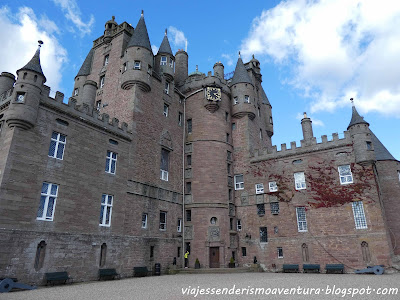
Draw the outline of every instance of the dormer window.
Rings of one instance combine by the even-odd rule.
[[[141,68],[141,62],[139,61],[134,61],[134,69],[136,70],[140,70]]]
[[[174,66],[174,62],[172,58],[170,58],[169,61],[169,65],[172,69]]]
[[[103,88],[104,86],[105,80],[105,76],[104,75],[100,77],[100,88]]]
[[[250,103],[250,97],[247,95],[245,95],[244,98],[244,102],[246,103]]]
[[[160,66],[161,65],[167,65],[167,57],[165,56],[161,56]]]
[[[169,82],[165,82],[165,87],[164,92],[167,94],[169,94]]]
[[[104,66],[107,66],[109,62],[109,55],[106,55],[104,58]]]

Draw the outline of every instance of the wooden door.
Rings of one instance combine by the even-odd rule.
[[[210,268],[218,268],[220,267],[219,258],[219,247],[210,247],[210,257],[209,255]]]

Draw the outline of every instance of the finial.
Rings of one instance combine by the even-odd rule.
[[[252,59],[255,59],[255,57],[253,53],[252,55]]]
[[[144,15],[144,10],[142,10],[141,13],[141,17],[145,16]]]
[[[241,58],[241,54],[239,50],[239,58]]]
[[[198,65],[196,65],[196,73],[198,70]]]
[[[112,16],[112,21],[115,21],[115,16]]]
[[[352,106],[354,106],[354,102],[353,98],[350,98],[350,100],[352,104]]]
[[[165,36],[167,36],[167,29],[165,29]]]
[[[307,115],[306,112],[303,113],[305,119],[306,117],[307,119]]]
[[[42,39],[41,41],[40,39],[38,42],[39,45],[38,45],[40,48],[43,43]]]

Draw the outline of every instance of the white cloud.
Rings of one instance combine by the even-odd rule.
[[[63,12],[65,13],[65,17],[73,23],[77,28],[81,34],[83,36],[87,34],[90,34],[95,20],[93,15],[90,15],[90,20],[86,23],[82,21],[80,9],[75,0],[53,0],[53,2],[61,7]]]
[[[28,63],[35,53],[38,45],[37,41],[41,40],[45,43],[41,48],[41,63],[42,69],[47,79],[46,85],[50,86],[53,92],[60,90],[62,77],[61,72],[62,65],[67,61],[67,52],[59,43],[57,39],[52,33],[58,32],[57,26],[45,16],[38,19],[32,9],[27,7],[20,8],[18,13],[14,15],[7,7],[0,7],[0,14],[0,38],[3,42],[0,48],[0,72],[4,71],[12,73],[16,76],[16,71]],[[49,28],[41,26],[52,24]]]
[[[168,29],[168,36],[170,37],[169,40],[173,45],[176,48],[180,46],[183,47],[183,48],[186,52],[187,50],[188,41],[183,32],[172,26],[169,26]]]
[[[308,115],[306,116],[311,119],[313,125],[316,126],[324,127],[326,125],[321,120],[311,117]],[[299,113],[296,115],[296,119],[298,120],[302,120],[304,117],[304,115]]]
[[[400,2],[387,0],[378,1],[372,0],[291,0],[282,2],[274,8],[262,12],[260,16],[254,19],[251,31],[241,46],[243,56],[250,58],[251,54],[272,58],[275,63],[291,67],[291,77],[285,81],[301,91],[304,96],[310,99],[311,112],[326,110],[330,111],[349,104],[349,98],[353,96],[358,109],[363,112],[375,111],[396,116],[400,116],[400,55]]]
[[[233,66],[234,63],[233,58],[231,54],[222,54],[221,56],[225,59],[227,66]]]

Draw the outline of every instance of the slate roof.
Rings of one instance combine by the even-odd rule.
[[[142,14],[139,20],[131,38],[127,46],[127,48],[135,46],[143,47],[149,50],[150,51],[152,51],[150,42],[143,14]]]
[[[371,130],[370,130],[372,141],[374,149],[375,155],[377,161],[388,160],[396,160],[386,148],[375,135]]]
[[[242,57],[239,57],[237,62],[235,70],[234,75],[231,82],[231,86],[238,83],[249,83],[253,85],[253,84],[249,76],[241,58]]]
[[[45,77],[44,83],[45,81],[46,83],[46,78],[42,70],[40,62],[40,46],[39,46],[36,52],[30,61],[23,67],[17,71],[17,72],[21,70],[28,70],[33,71],[40,74]]]
[[[356,109],[354,105],[352,108],[352,117],[350,122],[347,128],[348,130],[352,125],[359,124],[368,124],[369,126],[369,123],[365,121],[363,117],[359,115],[359,114]]]
[[[94,51],[95,50],[91,49],[88,54],[83,63],[76,77],[79,76],[86,76],[90,74],[93,57]]]
[[[158,54],[164,53],[173,56],[173,54],[170,45],[167,35],[166,33],[162,41],[162,42],[158,51]]]

